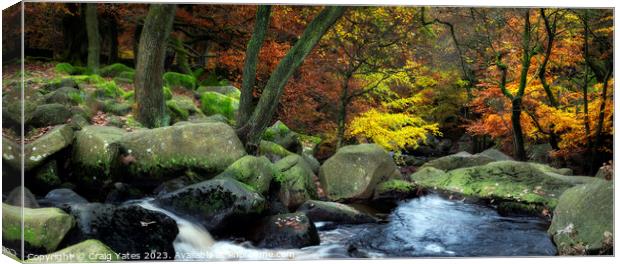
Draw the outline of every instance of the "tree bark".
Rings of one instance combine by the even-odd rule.
[[[98,72],[100,61],[101,42],[101,38],[99,32],[99,27],[97,11],[97,3],[90,3],[86,5],[85,18],[87,35],[88,37],[88,48],[87,67],[94,72]]]
[[[247,123],[238,129],[238,134],[244,143],[248,152],[253,153],[257,151],[261,136],[274,114],[280,98],[283,92],[284,87],[293,73],[297,70],[307,56],[325,33],[345,11],[345,7],[341,6],[327,6],[308,25],[299,39],[280,62],[270,77],[265,87],[257,105]]]
[[[592,141],[590,135],[591,131],[589,121],[589,112],[588,105],[589,101],[588,96],[589,69],[588,65],[589,55],[589,43],[588,45],[589,38],[588,19],[588,15],[587,10],[585,10],[584,21],[584,72],[582,90],[583,94],[584,118],[584,126],[587,146],[585,154],[586,156],[594,154],[592,152]],[[584,171],[588,171],[592,168],[592,164],[588,164],[584,163],[583,165]]]
[[[237,118],[237,126],[240,127],[244,126],[247,122],[252,114],[253,108],[253,92],[256,76],[256,70],[259,53],[264,41],[268,28],[270,17],[271,6],[267,5],[262,5],[258,7],[254,31],[248,44],[245,56],[245,62],[243,70],[241,93]]]
[[[176,5],[172,4],[151,4],[140,38],[136,68],[135,83],[135,97],[137,104],[137,120],[147,127],[151,128],[158,127],[165,125],[165,112],[164,97],[162,87],[162,77],[164,69],[164,63],[167,39],[170,33],[175,14]]]
[[[337,141],[336,148],[339,149],[343,144],[346,127],[347,107],[349,103],[349,87],[348,82],[349,84],[350,75],[346,75],[344,79],[343,84],[343,91],[340,97],[337,121]]]

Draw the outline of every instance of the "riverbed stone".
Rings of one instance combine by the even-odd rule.
[[[67,125],[61,125],[54,128],[43,136],[30,143],[25,145],[24,150],[25,154],[24,163],[24,169],[28,171],[44,163],[46,159],[61,150],[71,145],[74,137],[73,129]]]
[[[75,218],[77,224],[64,242],[71,244],[88,239],[98,239],[107,245],[116,252],[122,254],[139,254],[141,259],[145,257],[144,253],[154,251],[167,256],[163,259],[173,259],[175,255],[173,242],[179,232],[176,222],[168,216],[162,213],[145,209],[138,205],[127,205],[117,206],[109,204],[93,203],[68,204],[64,209]]]
[[[342,147],[330,158],[324,162],[320,169],[320,174],[319,174],[321,185],[329,199],[333,201],[352,200],[362,200],[371,198],[377,185],[382,182],[392,179],[397,179],[401,178],[400,172],[397,167],[392,158],[383,148],[375,144],[361,144]]]
[[[38,254],[53,252],[58,246],[68,232],[75,224],[74,218],[57,208],[39,208],[35,209],[27,208],[22,208],[2,203],[2,234],[3,244],[10,248],[20,248],[22,236],[21,229],[23,220],[24,232],[23,236],[25,245],[25,254],[32,253]],[[22,209],[23,211],[23,219],[22,216]]]
[[[302,212],[295,213],[275,215],[267,218],[257,227],[257,231],[254,235],[254,239],[257,246],[261,248],[277,248],[282,249],[299,248],[317,245],[320,243],[318,232],[313,222]]]
[[[560,198],[557,206],[554,211],[552,222],[548,232],[552,236],[560,254],[565,255],[602,254],[606,255],[613,254],[613,194],[614,190],[612,182],[596,179],[589,183],[576,186],[565,191]]]
[[[574,186],[588,181],[588,177],[568,176],[545,172],[539,169],[538,165],[525,162],[511,161],[498,161],[484,165],[458,169],[443,173],[441,171],[428,169],[424,172],[420,171],[411,175],[412,180],[423,187],[433,188],[465,195],[520,203],[526,205],[534,205],[534,207],[528,206],[527,210],[541,210],[545,208],[553,209],[557,204],[558,199],[565,190]]]
[[[311,199],[315,199],[318,197],[317,190],[314,180],[315,176],[310,165],[300,156],[296,154],[289,155],[275,163],[275,167],[276,173],[275,180],[279,185],[278,198],[289,210],[294,211],[298,206]]]
[[[477,154],[473,155],[465,151],[442,157],[429,161],[422,165],[422,167],[432,167],[446,171],[462,168],[477,166],[487,164],[496,160],[486,155]]]
[[[122,260],[119,255],[106,245],[100,241],[95,239],[89,239],[62,249],[58,251],[45,255],[38,255],[25,261],[28,263],[53,263],[58,262],[65,263],[69,262],[73,263],[86,262],[114,261],[118,261]]]
[[[74,182],[81,187],[92,190],[95,189],[100,189],[103,184],[111,179],[111,166],[116,154],[112,146],[119,139],[126,134],[125,130],[116,127],[102,126],[87,126],[75,133],[75,140],[72,151],[72,163]]]
[[[213,179],[190,185],[173,192],[159,196],[154,202],[165,209],[193,220],[203,225],[208,231],[214,235],[222,235],[239,228],[243,227],[245,223],[256,217],[266,209],[266,201],[261,195],[253,191],[251,187],[232,178],[222,178],[218,179]]]
[[[377,219],[348,205],[340,203],[324,201],[308,200],[297,209],[297,212],[303,212],[314,222],[325,222],[323,221],[347,224],[355,224],[372,223],[377,222]]]
[[[162,182],[179,176],[189,172],[208,178],[215,176],[224,170],[238,159],[246,155],[244,147],[232,128],[224,123],[203,123],[189,124],[152,129],[146,129],[126,134],[113,144],[118,154],[114,167],[113,179],[131,184],[137,187],[155,187]]]
[[[270,184],[274,174],[274,166],[265,156],[258,157],[250,155],[247,155],[231,164],[226,170],[216,177],[217,178],[230,177],[235,179],[250,186],[259,193],[265,195],[269,190]]]

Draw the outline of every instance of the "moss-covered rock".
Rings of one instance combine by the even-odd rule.
[[[237,99],[239,99],[241,93],[239,89],[233,86],[227,85],[225,86],[201,86],[195,91],[199,94],[203,94],[205,92],[215,92]]]
[[[46,253],[53,252],[68,232],[75,224],[75,219],[58,208],[43,208],[33,209],[16,207],[2,203],[2,234],[3,244],[11,248],[19,248],[21,243],[22,235],[22,220],[24,231],[23,236],[26,252],[37,253]]]
[[[317,245],[320,243],[318,232],[313,222],[302,212],[297,212],[295,213],[274,215],[263,220],[256,229],[259,230],[253,235],[253,239],[259,248],[299,248]]]
[[[473,155],[469,153],[465,152],[460,152],[455,154],[442,157],[429,161],[422,165],[422,167],[432,167],[446,171],[462,168],[477,166],[487,164],[496,160],[486,155],[477,154]]]
[[[156,198],[155,202],[166,209],[194,220],[203,225],[211,234],[218,235],[242,228],[242,223],[246,223],[264,211],[266,206],[265,199],[259,194],[251,190],[251,187],[231,178],[222,178],[209,180],[194,184]]]
[[[278,159],[291,155],[295,154],[291,152],[286,149],[280,145],[271,141],[261,140],[259,144],[259,151],[258,151],[260,155],[275,156],[277,160]]]
[[[201,104],[201,109],[205,115],[209,115],[220,114],[224,116],[230,120],[234,120],[236,116],[238,109],[239,105],[239,101],[235,98],[226,96],[216,92],[205,92],[200,96]]]
[[[499,150],[494,148],[490,148],[480,153],[480,155],[483,155],[488,157],[496,161],[507,160],[514,160],[512,157],[504,153]]]
[[[392,158],[383,148],[375,144],[361,144],[342,147],[330,158],[324,162],[320,169],[320,178],[321,184],[328,198],[335,201],[346,200],[363,200],[371,198],[377,185],[382,182],[392,179],[400,179],[401,175]]]
[[[306,201],[318,198],[317,189],[314,180],[314,174],[310,166],[301,156],[294,154],[287,156],[275,163],[276,174],[275,177],[275,181],[279,183],[280,188],[278,192],[278,197],[283,204],[290,210],[294,210]]]
[[[199,116],[205,116],[202,112],[195,104],[193,99],[189,97],[178,95],[180,96],[175,96],[171,99],[166,101],[166,105],[171,119],[171,123],[176,123],[180,121],[187,121],[190,115]]]
[[[113,144],[119,156],[115,166],[115,179],[137,186],[154,187],[162,182],[179,176],[188,171],[192,171],[206,177],[215,175],[223,171],[234,162],[246,154],[242,144],[231,127],[222,123],[206,123],[192,124],[188,124],[136,131],[125,135]]]
[[[71,118],[72,113],[68,107],[64,105],[56,103],[51,104],[46,104],[37,106],[35,110],[32,114],[32,118],[30,120],[27,124],[37,127],[43,127],[53,125],[63,124],[67,122],[67,120]]]
[[[50,160],[44,164],[39,167],[36,171],[32,179],[27,178],[27,182],[29,179],[28,185],[33,187],[33,190],[42,192],[46,192],[50,190],[59,187],[62,181],[59,175],[58,165],[56,160]]]
[[[414,183],[403,180],[397,179],[392,179],[378,184],[376,188],[373,196],[373,200],[382,201],[387,201],[394,202],[405,199],[415,196],[416,186]]]
[[[99,240],[89,239],[49,254],[45,255],[38,255],[31,258],[26,261],[28,263],[52,263],[59,262],[63,263],[72,262],[70,263],[89,262],[114,261],[122,261],[121,257],[115,252]]]
[[[167,72],[163,74],[163,77],[164,85],[173,88],[183,88],[187,89],[192,90],[196,87],[196,78],[193,76],[188,74],[184,74],[175,72]]]
[[[282,146],[291,152],[301,154],[302,152],[302,144],[298,134],[290,129],[281,121],[278,121],[266,129],[262,136],[262,139],[273,142]]]
[[[74,136],[73,129],[67,125],[61,125],[54,128],[46,134],[33,142],[25,145],[24,150],[25,155],[24,160],[24,169],[28,171],[44,163],[48,157],[65,148],[71,145]]]
[[[269,191],[270,184],[274,173],[274,166],[267,158],[248,155],[236,161],[227,168],[224,172],[217,176],[217,178],[230,177],[235,179],[252,187],[256,191],[264,195]]]
[[[372,223],[378,221],[375,218],[348,205],[340,203],[323,201],[308,200],[297,209],[298,212],[303,212],[314,222],[321,222],[325,221],[346,224],[355,224]]]
[[[111,99],[109,99],[104,101],[104,106],[103,110],[108,113],[119,116],[123,116],[129,114],[132,110],[132,104],[128,102],[119,100]]]
[[[121,138],[126,132],[122,129],[114,127],[102,126],[85,126],[82,130],[75,133],[75,141],[72,151],[72,163],[74,182],[83,187],[89,189],[98,189],[107,181],[111,180],[111,166],[116,154],[111,145]]]
[[[612,182],[596,179],[589,183],[576,186],[565,191],[560,198],[557,206],[554,211],[552,222],[548,232],[552,236],[560,254],[565,255],[602,254],[613,254],[613,194],[614,190]]]
[[[550,174],[540,170],[537,166],[530,163],[513,161],[499,161],[483,165],[453,170],[447,173],[436,170],[419,171],[411,175],[412,180],[421,186],[429,188],[436,188],[442,190],[476,197],[535,205],[531,208],[539,212],[544,208],[552,208],[556,206],[558,197],[567,189],[586,180],[575,176],[567,176],[556,174]]]
[[[78,69],[77,69],[69,63],[58,63],[55,67],[55,71],[59,73],[71,75],[77,74],[78,73]]]
[[[49,104],[54,104],[52,103],[67,105],[76,105],[84,101],[83,96],[78,89],[71,87],[62,87],[49,93],[44,96],[44,101]]]
[[[125,65],[121,63],[115,63],[110,65],[103,67],[99,70],[99,74],[104,77],[115,77],[120,76],[121,73],[126,72],[135,73],[134,69]]]

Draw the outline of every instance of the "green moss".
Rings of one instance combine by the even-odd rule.
[[[100,75],[106,77],[115,77],[120,76],[121,73],[126,72],[130,73],[131,75],[135,74],[135,70],[121,63],[115,63],[104,67],[99,70]]]
[[[259,154],[262,155],[269,154],[276,155],[281,157],[285,157],[294,154],[283,147],[273,142],[264,140],[261,140],[260,144],[259,145]]]
[[[265,195],[269,190],[269,186],[274,173],[274,168],[272,163],[265,157],[257,157],[248,155],[243,157],[232,164],[222,173],[216,177],[218,178],[225,177],[231,177],[242,183],[249,185],[253,190]]]
[[[86,101],[85,100],[86,95],[81,91],[77,91],[79,92],[72,91],[71,93],[70,91],[67,95],[72,102],[77,105],[82,104]]]
[[[120,97],[124,97],[126,93],[122,88],[118,87],[114,81],[107,81],[96,84],[97,89],[95,94],[99,97],[115,98]]]
[[[163,74],[164,85],[166,86],[175,88],[180,87],[187,89],[192,90],[196,87],[196,79],[195,77],[191,75],[174,72],[167,72]]]
[[[126,115],[132,111],[132,105],[129,103],[113,99],[109,99],[109,100],[104,101],[104,111],[118,116],[122,116]]]
[[[164,86],[163,89],[164,98],[165,100],[169,100],[172,99],[173,95],[171,88],[168,86]]]
[[[144,127],[140,122],[136,120],[134,116],[130,114],[126,118],[125,124],[129,127],[132,128],[144,128]]]
[[[206,92],[201,95],[201,109],[204,114],[209,115],[220,114],[224,116],[230,120],[234,120],[239,106],[239,101],[231,97],[226,96],[219,93],[213,92]]]
[[[415,189],[415,185],[413,183],[402,180],[394,179],[386,181],[380,184],[379,183],[378,190],[380,192],[393,191],[404,192],[409,192],[414,190]]]
[[[55,67],[56,72],[64,74],[72,75],[76,73],[76,69],[69,63],[58,63]]]

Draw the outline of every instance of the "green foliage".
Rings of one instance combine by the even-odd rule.
[[[126,92],[121,88],[117,86],[115,82],[113,81],[104,81],[104,82],[97,84],[96,85],[97,89],[96,94],[99,97],[106,97],[111,98],[124,97]]]
[[[72,75],[76,73],[76,69],[69,63],[60,63],[55,66],[55,70],[59,73],[68,74],[68,75]]]
[[[239,106],[239,100],[214,92],[204,92],[201,97],[201,110],[207,115],[220,114],[224,116],[230,120],[234,120]]]
[[[121,63],[115,63],[101,68],[99,72],[101,76],[108,77],[115,77],[119,76],[120,78],[120,74],[125,72],[129,72],[132,76],[130,79],[134,79],[133,78],[133,74],[135,74],[135,70]]]
[[[174,88],[180,87],[191,90],[195,89],[196,85],[196,81],[197,82],[195,77],[191,75],[174,72],[167,72],[163,74],[164,85],[166,86]]]

